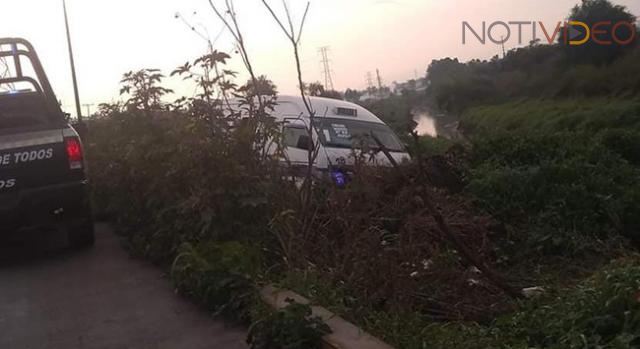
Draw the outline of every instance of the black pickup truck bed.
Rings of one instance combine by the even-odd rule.
[[[49,232],[62,231],[67,233],[71,244],[77,246],[91,245],[94,240],[82,144],[79,136],[66,120],[66,116],[61,110],[32,45],[21,39],[0,39],[0,58],[10,68],[7,58],[15,60],[12,72],[16,76],[0,78],[0,126],[0,243],[6,239],[15,239],[28,232]],[[35,74],[35,78],[27,76],[23,71],[28,63]],[[16,89],[17,84],[33,85],[27,89]]]

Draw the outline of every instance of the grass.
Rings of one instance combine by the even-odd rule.
[[[475,145],[469,189],[478,199],[482,206],[496,216],[511,223],[528,224],[537,239],[543,239],[548,249],[577,250],[566,245],[577,237],[588,235],[600,238],[609,237],[617,232],[640,242],[640,223],[637,218],[640,194],[639,144],[640,140],[640,99],[598,98],[593,99],[543,100],[527,100],[474,108],[463,114],[463,126]],[[548,230],[549,235],[535,233]]]
[[[568,131],[573,132],[584,132],[595,134],[605,129],[629,128],[640,129],[640,98],[625,99],[608,97],[599,97],[597,98],[583,98],[559,100],[541,99],[526,99],[495,105],[480,106],[467,110],[462,116],[461,126],[467,134],[479,136],[493,135],[497,133],[506,132],[512,133],[531,132],[546,134]]]
[[[449,149],[457,143],[455,141],[442,137],[422,136],[419,137],[417,142],[413,141],[409,143],[409,149],[412,154],[420,156],[440,156],[444,155]]]
[[[359,324],[366,330],[397,348],[408,349],[439,348],[563,348],[636,348],[640,343],[640,256],[635,255],[613,261],[598,270],[574,287],[548,290],[543,297],[521,302],[518,310],[500,317],[489,323],[483,324],[468,322],[438,322],[420,313],[408,311],[377,311],[370,308],[349,307],[345,302],[346,289],[327,283],[311,273],[293,273],[288,275],[281,285],[295,290],[311,298],[313,302],[328,307],[339,314],[350,316],[350,320]]]

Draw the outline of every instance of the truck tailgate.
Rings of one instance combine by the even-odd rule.
[[[73,180],[69,165],[65,144],[64,129],[55,128],[55,129],[0,135],[0,210],[6,210],[17,204],[21,191],[32,189]]]

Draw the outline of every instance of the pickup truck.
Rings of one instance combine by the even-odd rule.
[[[94,242],[94,230],[88,192],[85,161],[82,143],[78,134],[68,121],[68,114],[63,113],[33,46],[24,39],[5,38],[0,40],[0,243],[36,233],[49,234],[60,232],[67,233],[69,244],[74,247],[92,246]]]

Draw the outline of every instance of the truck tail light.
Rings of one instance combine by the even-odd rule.
[[[69,163],[70,170],[78,170],[83,168],[83,153],[82,146],[80,141],[77,137],[65,138],[65,145]]]

